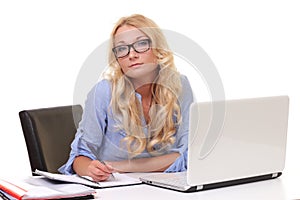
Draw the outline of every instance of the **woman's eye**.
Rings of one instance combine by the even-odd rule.
[[[123,52],[127,50],[127,47],[125,46],[121,46],[117,48],[116,47],[117,52]]]
[[[138,41],[137,44],[139,46],[145,46],[149,43],[145,40],[141,40],[143,41]]]

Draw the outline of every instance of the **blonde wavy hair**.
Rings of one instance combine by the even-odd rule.
[[[175,66],[174,61],[173,54],[170,50],[163,34],[159,27],[150,19],[142,15],[137,14],[121,18],[116,24],[111,33],[109,48],[109,66],[103,76],[112,82],[112,91],[111,106],[114,117],[118,123],[117,128],[126,132],[126,136],[123,140],[127,147],[129,153],[133,157],[142,153],[145,149],[153,155],[159,154],[170,147],[175,141],[174,135],[176,131],[176,127],[181,123],[181,113],[178,98],[181,92],[181,84],[180,75]],[[125,25],[130,25],[140,30],[150,38],[151,42],[151,50],[156,57],[159,67],[159,73],[152,85],[152,98],[151,107],[149,111],[149,121],[147,125],[143,126],[141,121],[142,109],[140,102],[136,97],[133,85],[127,76],[123,73],[115,56],[111,49],[114,47],[114,37],[118,29]],[[147,130],[147,134],[144,133],[145,127]]]

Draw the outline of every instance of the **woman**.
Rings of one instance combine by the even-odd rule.
[[[103,181],[109,178],[111,172],[129,172],[182,171],[186,170],[186,155],[187,147],[189,107],[193,99],[191,87],[186,77],[179,74],[175,67],[172,54],[161,31],[153,21],[141,15],[133,15],[119,20],[112,31],[110,41],[111,50],[109,54],[109,69],[104,73],[104,77],[89,93],[85,105],[84,113],[74,140],[71,146],[72,148],[68,162],[60,168],[60,172],[68,174],[75,173],[92,177],[96,181]]]

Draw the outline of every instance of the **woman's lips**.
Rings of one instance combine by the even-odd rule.
[[[144,63],[135,63],[131,65],[130,64],[129,68],[135,67],[143,64]]]

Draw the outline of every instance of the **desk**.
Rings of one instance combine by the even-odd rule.
[[[280,177],[275,179],[251,183],[232,186],[209,190],[190,193],[184,193],[148,185],[144,184],[128,186],[108,188],[101,189],[97,189],[96,199],[110,200],[114,199],[129,200],[196,200],[218,200],[216,199],[226,200],[292,200],[300,199],[300,192],[299,188],[300,184],[300,173],[298,170],[293,173],[289,172],[285,173]],[[138,177],[142,175],[139,173],[134,173],[129,176]],[[16,180],[20,180],[17,176]]]
[[[102,189],[98,189],[96,197],[98,199],[109,200],[113,199],[144,200],[186,200],[184,199],[193,200],[214,200],[218,199],[227,200],[225,199],[232,200],[277,200],[296,199],[296,197],[291,197],[291,195],[287,195],[285,177],[281,177],[276,179],[252,183],[233,186],[210,190],[191,193],[183,193],[156,187],[143,184],[141,185],[130,186],[111,188]],[[299,188],[300,184],[297,184]]]

